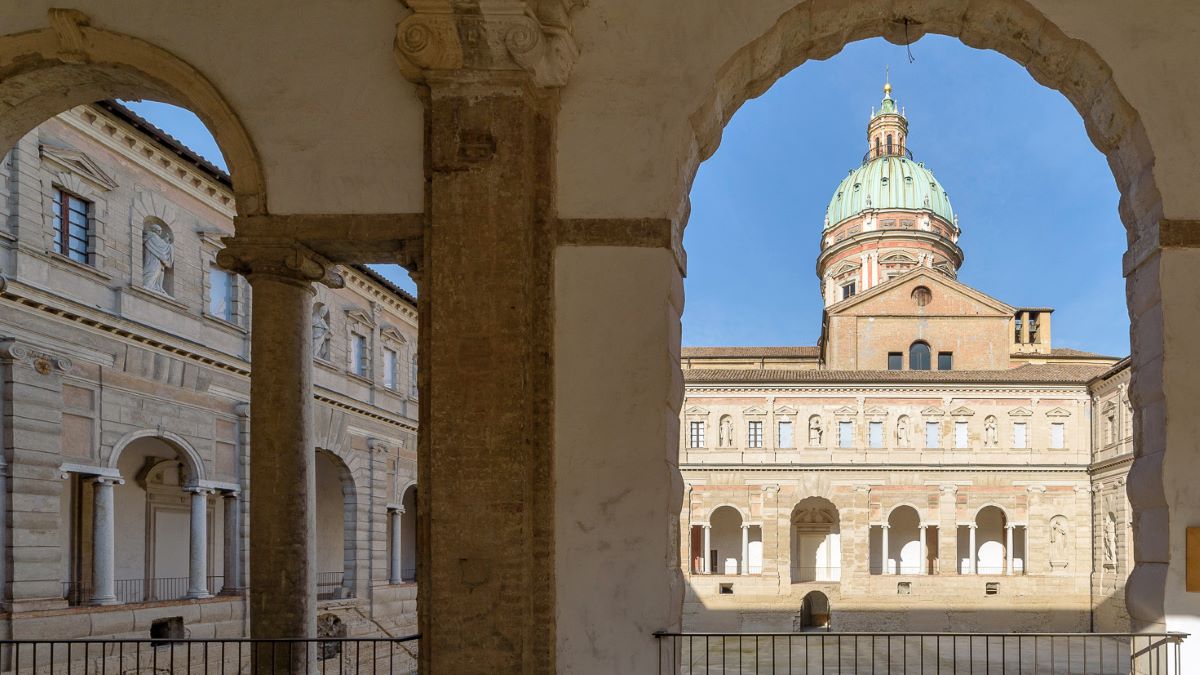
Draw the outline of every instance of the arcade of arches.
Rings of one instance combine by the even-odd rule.
[[[899,44],[935,32],[1006,54],[1075,104],[1095,145],[1107,156],[1122,197],[1120,212],[1131,242],[1124,261],[1132,328],[1132,383],[1137,455],[1128,483],[1137,563],[1128,585],[1128,610],[1138,624],[1195,632],[1200,625],[1200,596],[1184,591],[1185,527],[1198,524],[1195,389],[1200,371],[1196,289],[1200,288],[1200,148],[1193,38],[1200,25],[1194,2],[1060,3],[1043,0],[778,0],[757,3],[513,0],[497,14],[467,2],[251,3],[168,13],[147,0],[78,0],[68,11],[40,0],[7,5],[0,45],[0,141],[7,148],[43,120],[79,104],[110,98],[153,98],[190,108],[209,125],[229,160],[237,209],[236,236],[227,240],[218,261],[253,286],[251,395],[254,448],[249,471],[255,499],[248,540],[250,632],[260,637],[313,635],[316,603],[290,591],[318,572],[306,555],[315,474],[311,305],[319,284],[339,285],[334,263],[400,262],[415,272],[420,292],[419,588],[422,672],[654,672],[658,654],[652,631],[679,627],[684,588],[676,523],[684,494],[677,463],[681,385],[679,353],[688,186],[698,164],[718,146],[723,125],[741,104],[808,59],[827,59],[851,41],[879,35]],[[1185,643],[1185,658],[1195,661],[1200,642]],[[939,528],[941,548],[956,538]]]

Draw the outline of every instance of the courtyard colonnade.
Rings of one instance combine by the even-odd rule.
[[[1200,206],[1194,91],[1179,85],[1199,76],[1190,43],[1200,17],[1184,0],[1099,7],[1024,0],[854,0],[757,3],[751,7],[706,0],[681,8],[671,3],[550,1],[464,9],[445,3],[288,3],[286,21],[272,2],[166,14],[144,1],[81,0],[71,10],[36,1],[7,8],[0,48],[0,139],[7,147],[41,120],[77,104],[110,97],[164,100],[196,111],[214,133],[229,162],[237,200],[236,231],[218,260],[253,286],[252,403],[252,418],[250,628],[255,637],[301,637],[315,634],[315,599],[293,589],[314,587],[311,314],[315,284],[339,284],[338,264],[392,262],[409,268],[418,282],[420,320],[419,585],[422,671],[648,672],[658,657],[651,631],[678,627],[683,586],[674,525],[684,495],[676,463],[681,382],[679,354],[688,187],[699,163],[716,149],[723,126],[741,104],[808,59],[829,58],[851,41],[879,35],[900,44],[937,32],[1007,55],[1070,100],[1113,170],[1130,245],[1123,262],[1131,317],[1138,456],[1129,478],[1137,561],[1128,589],[1130,612],[1141,625],[1196,632],[1200,597],[1183,591],[1184,527],[1200,518],[1188,491],[1200,468],[1193,458],[1200,420],[1193,414],[1200,352],[1194,333],[1200,273]],[[13,512],[11,537],[26,536],[33,524]],[[15,579],[34,561],[12,560],[6,574]]]

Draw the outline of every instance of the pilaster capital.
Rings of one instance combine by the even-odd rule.
[[[97,486],[105,486],[122,485],[125,483],[124,479],[117,477],[96,475],[98,476],[88,476],[83,480]]]
[[[953,484],[943,484],[939,486],[939,491],[944,495],[952,495],[956,494],[958,490],[958,486]]]
[[[392,504],[387,507],[388,513],[395,513],[402,514],[406,513],[406,508],[402,505],[396,504]]]
[[[222,268],[241,274],[253,283],[254,276],[266,276],[291,280],[303,283],[323,283],[333,288],[340,288],[345,284],[333,263],[290,237],[242,236],[222,238],[225,247],[217,255],[217,262]]]
[[[184,491],[194,494],[201,495],[206,497],[216,493],[218,491],[213,488],[197,485],[184,486]]]
[[[368,449],[375,453],[383,454],[389,452],[391,448],[390,444],[382,440],[375,438],[368,438],[367,443]]]
[[[859,484],[854,486],[855,492],[862,493],[869,493],[871,490],[871,485],[865,484]]]
[[[1043,494],[1046,492],[1046,487],[1043,485],[1031,485],[1026,488],[1029,493],[1034,495]]]
[[[585,0],[482,0],[473,4],[469,12],[457,8],[452,0],[403,0],[413,12],[397,25],[393,49],[398,66],[405,77],[414,82],[426,82],[431,73],[467,70],[484,71],[526,71],[538,87],[563,87],[580,52],[572,34],[570,13]]]
[[[1077,494],[1089,494],[1093,492],[1093,486],[1089,485],[1084,486],[1078,485],[1073,488]]]
[[[769,484],[767,485],[763,485],[761,488],[762,491],[770,495],[773,495],[779,492],[780,488],[779,484]]]
[[[234,412],[238,417],[245,418],[249,417],[251,407],[249,402],[240,402],[234,405]]]
[[[17,363],[29,366],[40,374],[45,375],[55,371],[68,372],[73,366],[71,360],[65,357],[44,352],[31,345],[19,341],[14,338],[0,338],[0,362]]]

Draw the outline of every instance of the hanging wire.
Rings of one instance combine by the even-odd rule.
[[[904,19],[905,37],[905,43],[908,61],[910,64],[915,62],[916,59],[911,50],[911,42],[909,38],[909,33],[908,28],[909,24],[909,20],[906,16]]]

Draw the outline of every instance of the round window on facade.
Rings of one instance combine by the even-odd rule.
[[[920,307],[928,305],[932,298],[932,293],[926,286],[919,286],[913,290],[911,296],[914,302]]]

